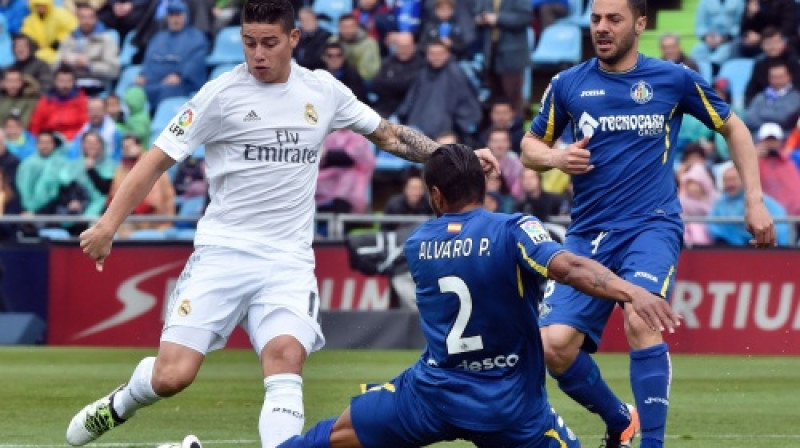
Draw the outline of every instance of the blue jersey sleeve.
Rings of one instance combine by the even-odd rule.
[[[553,257],[564,250],[560,244],[553,241],[549,233],[537,218],[530,216],[523,216],[512,222],[512,230],[517,248],[516,253],[518,264],[524,267],[528,272],[539,274],[544,277],[548,276],[548,266]]]
[[[563,101],[562,91],[563,80],[559,79],[560,75],[556,74],[552,79],[544,93],[541,102],[541,107],[538,114],[531,123],[530,132],[541,140],[547,143],[551,143],[561,136],[562,132],[569,122],[569,116],[567,112],[566,105]]]
[[[731,114],[730,106],[722,99],[700,75],[693,70],[683,66],[684,82],[684,94],[681,100],[681,107],[683,111],[695,117],[706,125],[709,129],[713,129],[719,131]]]

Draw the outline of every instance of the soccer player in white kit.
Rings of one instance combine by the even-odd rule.
[[[258,425],[263,448],[271,448],[302,430],[304,422],[301,372],[307,356],[325,343],[318,320],[319,303],[312,248],[315,187],[322,141],[332,129],[347,128],[363,134],[382,149],[412,161],[424,162],[439,145],[413,129],[383,121],[377,113],[357,100],[349,90],[326,71],[307,71],[290,60],[301,33],[294,26],[294,12],[289,0],[248,0],[243,7],[241,32],[246,63],[206,84],[180,111],[129,174],[104,215],[80,236],[82,251],[96,261],[99,270],[110,253],[114,233],[165,170],[190,155],[197,146],[204,145],[211,203],[198,225],[194,250],[169,300],[168,312],[157,355],[141,360],[127,383],[76,413],[67,430],[66,439],[74,447],[87,444],[133,416],[137,410],[180,392],[192,383],[208,351],[222,348],[236,325],[243,325],[261,359],[266,394]],[[497,169],[497,161],[484,148],[477,152],[487,170]]]

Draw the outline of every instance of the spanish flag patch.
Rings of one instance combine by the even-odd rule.
[[[450,233],[458,233],[460,232],[462,228],[462,224],[460,223],[448,223],[447,228],[447,232]]]

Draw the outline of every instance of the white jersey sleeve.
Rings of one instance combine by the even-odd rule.
[[[349,88],[326,72],[332,79],[333,92],[336,102],[336,112],[331,127],[333,129],[341,129],[346,128],[363,135],[368,135],[375,131],[380,123],[381,119],[380,115],[371,108],[358,100]]]
[[[192,98],[182,106],[180,110],[161,133],[154,143],[167,154],[178,162],[191,155],[198,146],[213,142],[216,135],[219,135],[219,127],[222,120],[222,116],[218,93],[218,82],[212,82],[207,84]]]

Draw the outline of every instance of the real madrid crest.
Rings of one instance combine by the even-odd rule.
[[[191,305],[189,300],[183,300],[178,308],[178,314],[183,317],[188,316],[191,312]]]
[[[312,104],[308,103],[305,107],[304,117],[307,122],[312,125],[317,124],[319,118],[317,112]]]
[[[638,104],[644,104],[650,101],[653,97],[653,89],[648,83],[643,80],[638,81],[638,82],[631,86],[630,95],[633,100]]]

